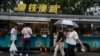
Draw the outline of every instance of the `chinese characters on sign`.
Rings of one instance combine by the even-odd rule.
[[[45,4],[40,4],[39,8],[39,12],[41,12],[45,13],[47,10],[47,5]]]
[[[29,4],[29,9],[28,7],[29,12],[36,12],[37,6],[37,4]]]
[[[60,8],[60,5],[54,4],[56,5],[49,5],[49,6],[46,4],[38,4],[40,5],[34,4],[29,4],[28,7],[28,12],[34,12],[47,13],[45,12],[52,13],[57,13],[59,8]],[[22,4],[18,4],[18,7],[14,7],[14,11],[21,12],[25,12],[26,8],[27,5],[24,3],[20,3]]]
[[[52,13],[57,13],[57,11],[60,7],[60,5],[56,5],[58,4],[54,5],[50,5],[49,12]]]
[[[22,3],[19,3],[17,8],[16,6],[14,9],[14,11],[19,11],[24,12],[26,8],[26,4]]]

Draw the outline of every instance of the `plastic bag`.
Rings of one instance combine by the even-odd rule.
[[[83,52],[86,52],[86,49],[85,48],[81,48],[82,53]]]
[[[10,47],[9,51],[18,51],[14,43],[15,42],[12,42]]]

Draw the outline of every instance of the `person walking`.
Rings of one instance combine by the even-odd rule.
[[[13,28],[12,28],[10,32],[11,38],[10,36],[11,42],[12,44],[14,42],[15,46],[16,44],[17,36],[18,32],[17,27],[18,29],[18,25],[15,24]],[[15,55],[17,55],[16,51],[11,52]]]
[[[29,24],[26,24],[24,28],[22,29],[22,33],[24,37],[23,45],[21,46],[23,46],[22,49],[22,54],[19,55],[23,55],[26,50],[26,56],[29,56],[30,48],[30,44],[31,40],[32,30],[29,26]]]
[[[59,28],[59,31],[56,42],[54,53],[54,56],[57,56],[57,52],[60,48],[61,55],[64,56],[65,55],[64,50],[64,42],[63,44],[64,40],[64,36],[62,28]]]
[[[66,51],[66,55],[64,56],[76,56],[74,50],[77,43],[77,42],[82,46],[80,47],[85,48],[81,41],[80,40],[77,32],[75,31],[73,26],[68,26],[67,29],[68,32],[63,34],[66,36],[66,42],[68,46],[67,50]]]

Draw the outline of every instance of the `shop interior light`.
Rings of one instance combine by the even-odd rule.
[[[23,25],[25,23],[16,23],[19,25]]]

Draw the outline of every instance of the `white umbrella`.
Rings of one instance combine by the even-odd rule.
[[[74,26],[76,28],[80,27],[78,25],[78,24],[70,20],[62,19],[63,20],[59,20],[54,23],[54,25],[61,26],[63,27],[69,25]]]
[[[80,27],[79,26],[76,22],[73,22],[73,26],[76,28]]]

